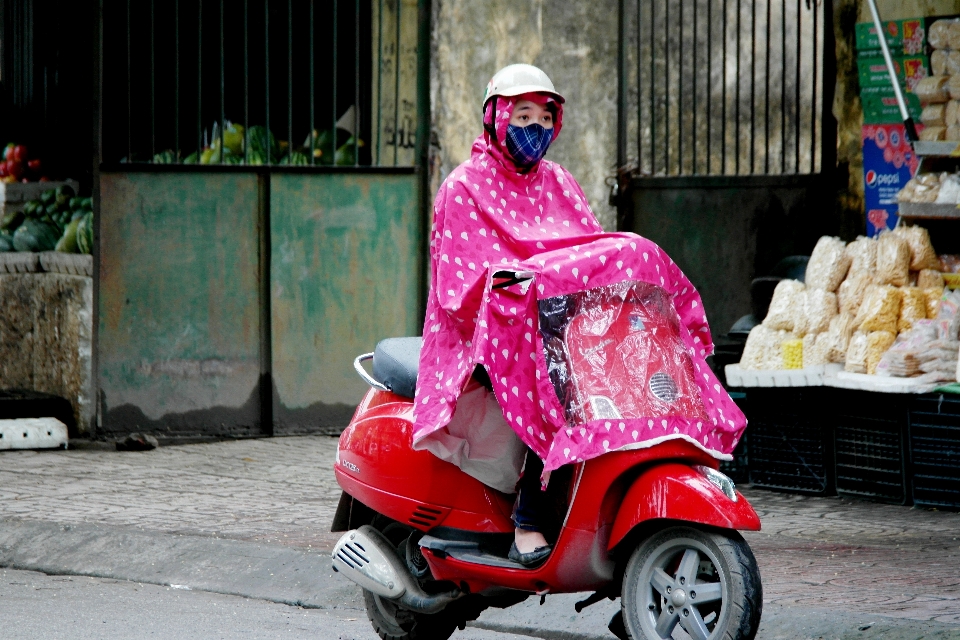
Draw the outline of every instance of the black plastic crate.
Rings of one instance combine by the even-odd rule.
[[[912,473],[912,495],[914,503],[918,505],[955,509],[960,509],[960,397],[948,394],[927,394],[916,398],[911,402],[909,421],[910,458]]]
[[[729,477],[737,484],[744,484],[749,482],[749,438],[748,430],[743,433],[739,442],[732,454],[733,458],[731,461],[720,461],[719,470]],[[743,412],[746,413],[746,394],[741,391],[731,391],[730,396],[738,405]]]
[[[749,479],[754,485],[779,490],[819,495],[833,495],[832,456],[828,422],[817,408],[823,404],[823,390],[819,388],[789,389],[764,388],[747,390],[747,409],[749,440]]]
[[[836,486],[839,495],[848,495],[896,504],[908,504],[909,498],[906,465],[906,437],[909,396],[849,390],[836,390],[830,403],[834,417],[834,439]]]

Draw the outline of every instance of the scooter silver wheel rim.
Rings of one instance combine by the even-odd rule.
[[[693,640],[706,640],[713,637],[713,630],[722,630],[726,616],[727,586],[728,577],[716,554],[700,542],[689,538],[676,538],[663,543],[650,554],[639,574],[637,589],[638,616],[645,635],[649,638],[670,638],[678,624]],[[717,581],[702,580],[703,568],[709,567],[704,563],[711,563]]]

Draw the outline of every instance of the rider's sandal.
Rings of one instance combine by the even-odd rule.
[[[508,555],[508,559],[518,563],[527,568],[535,568],[544,562],[549,556],[552,550],[552,545],[537,547],[534,551],[526,553],[520,553],[515,542],[511,546]]]

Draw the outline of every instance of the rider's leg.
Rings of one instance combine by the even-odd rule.
[[[541,489],[541,483],[540,479],[543,469],[543,464],[539,457],[532,451],[528,449],[523,474],[518,484],[518,495],[514,506],[513,519],[515,526],[515,543],[519,552],[523,554],[532,552],[541,547],[548,546],[547,542],[540,530],[540,525],[543,521],[543,515],[546,495]]]

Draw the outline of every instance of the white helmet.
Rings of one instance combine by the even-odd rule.
[[[548,93],[558,102],[562,104],[565,100],[555,89],[553,84],[548,75],[536,66],[525,64],[513,64],[500,69],[487,84],[482,104],[484,108],[489,99],[495,96],[515,96],[532,92]]]

